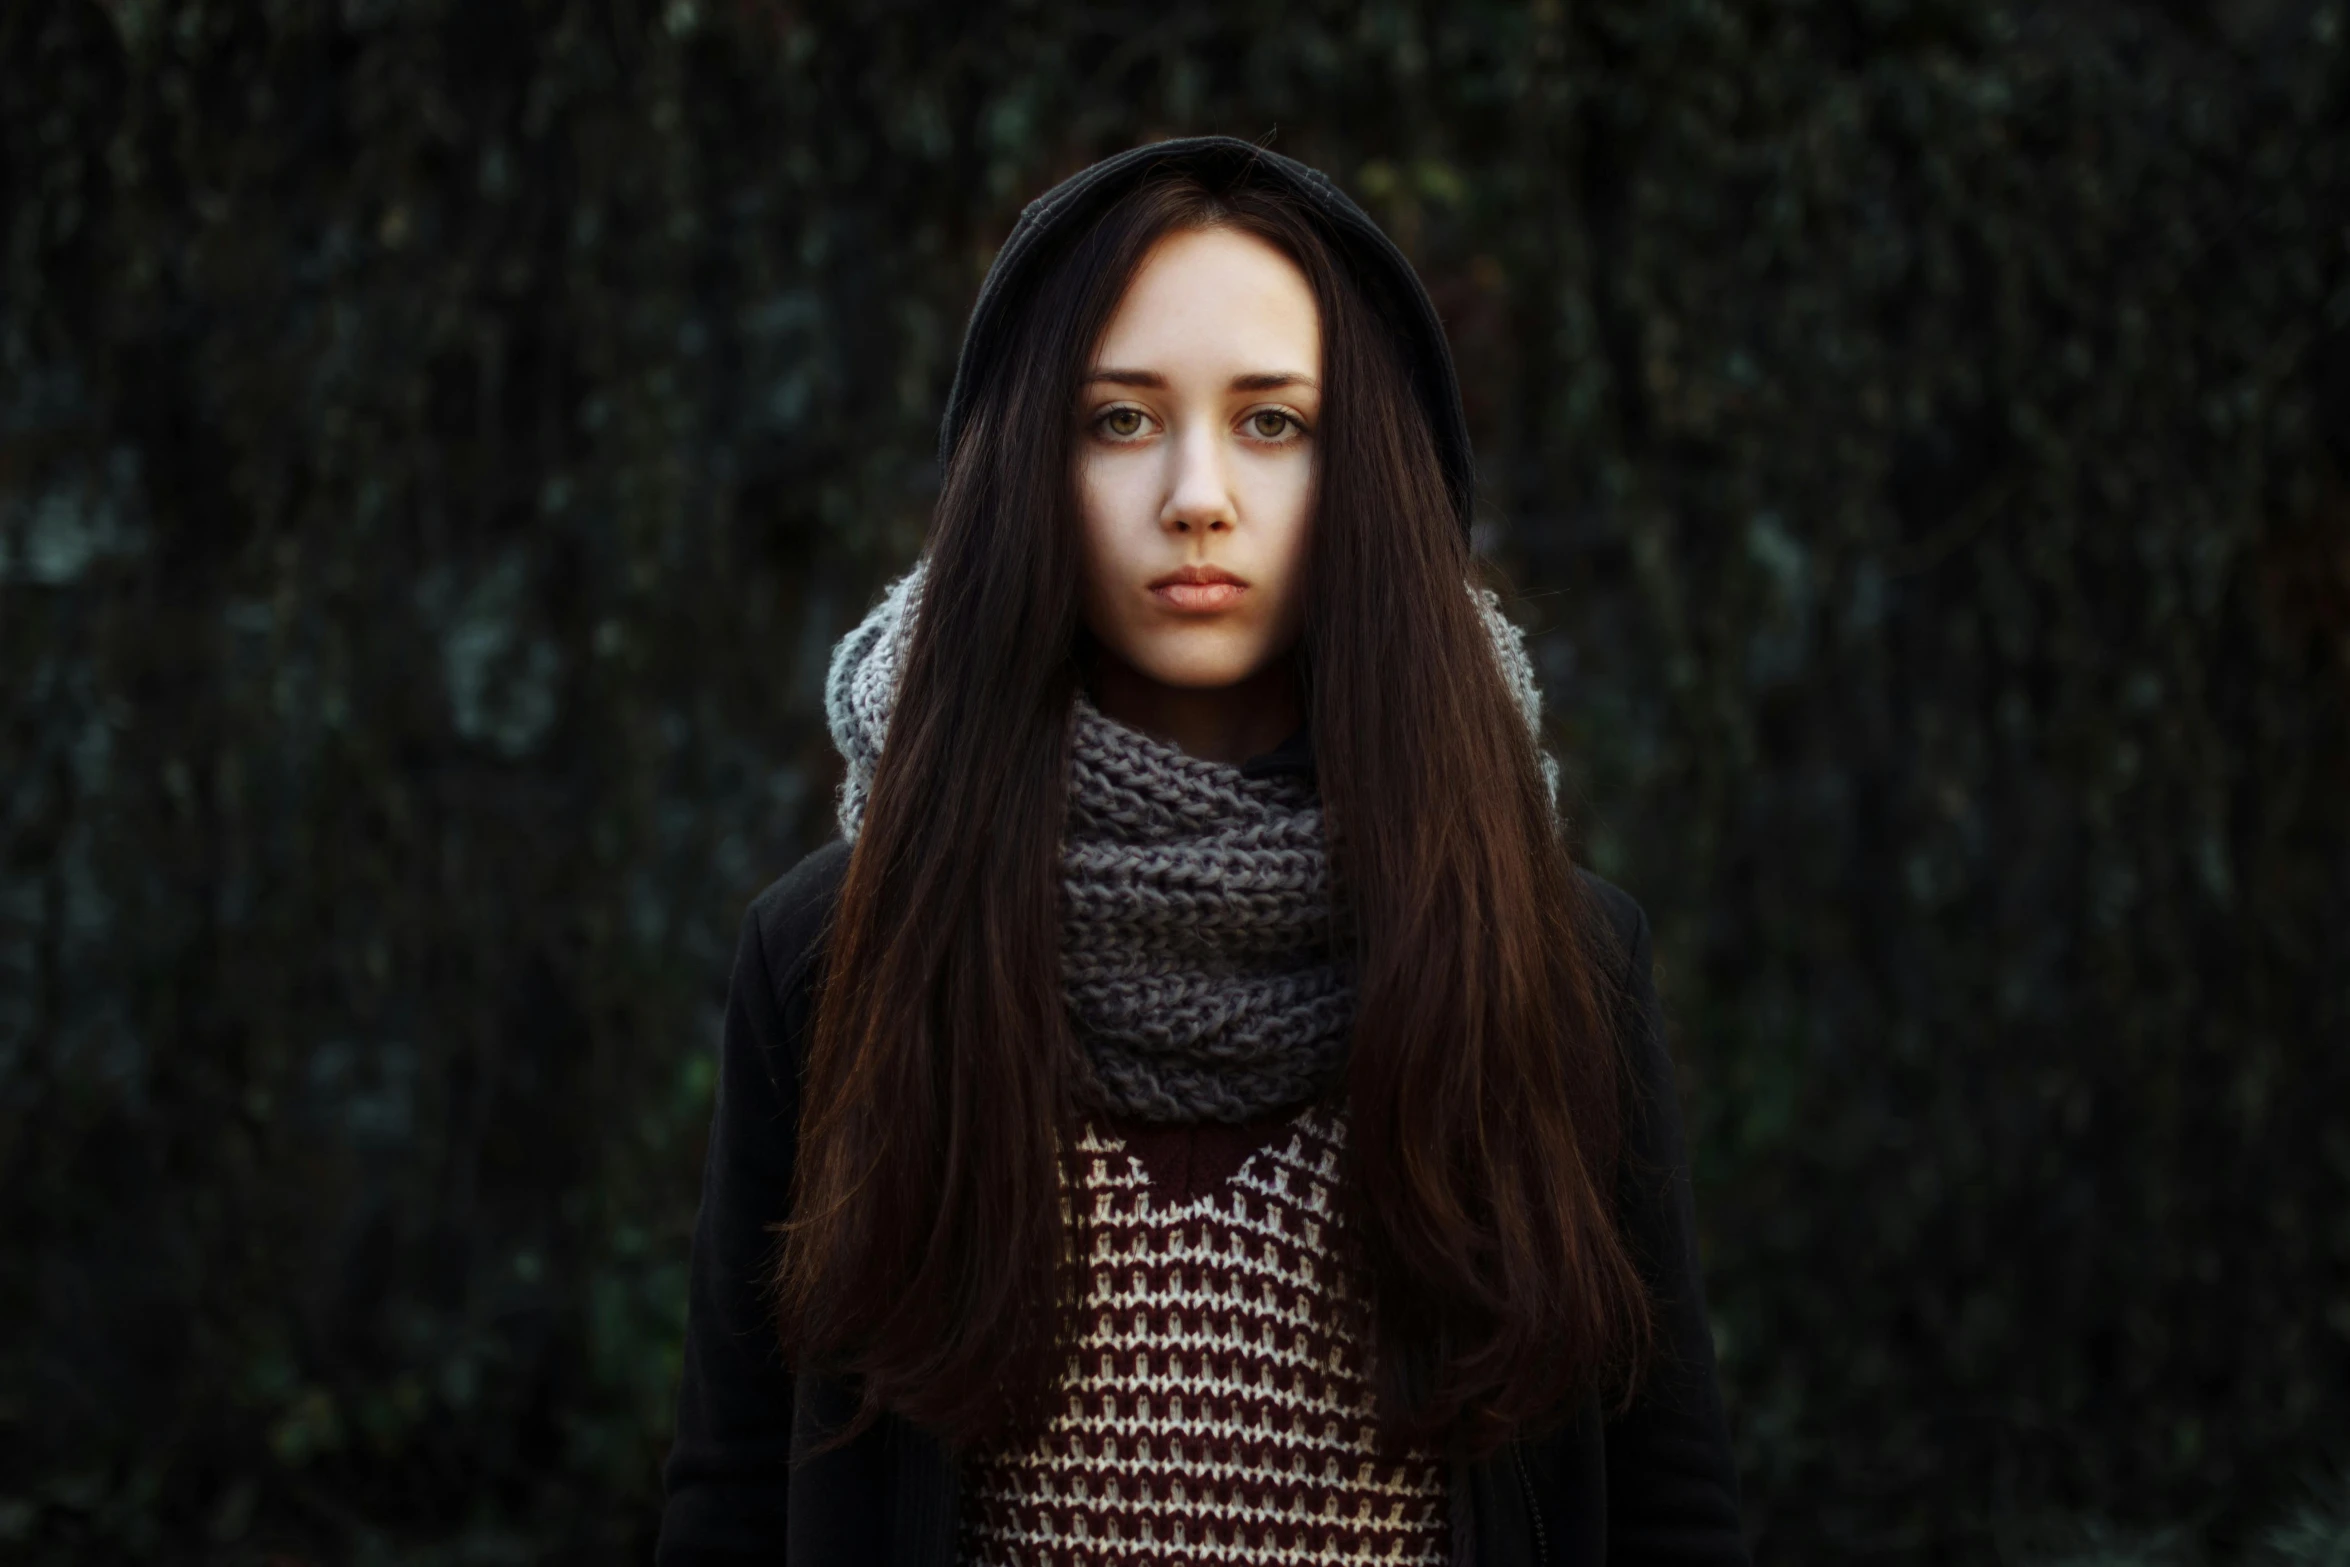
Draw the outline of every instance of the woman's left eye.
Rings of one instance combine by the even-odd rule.
[[[1247,422],[1250,432],[1258,438],[1266,440],[1279,440],[1300,426],[1295,417],[1282,410],[1266,409],[1249,415]]]

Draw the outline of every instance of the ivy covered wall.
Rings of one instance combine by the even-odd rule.
[[[1455,335],[1483,467],[1479,537],[1535,631],[1583,853],[1653,914],[1696,1152],[1711,1303],[1759,1558],[1768,1562],[2350,1560],[2350,688],[2350,15],[2341,0],[1603,0],[926,5],[25,0],[0,15],[0,1555],[36,1562],[644,1560],[655,1524],[719,1001],[743,903],[829,830],[819,684],[827,648],[917,547],[936,482],[933,434],[964,312],[1020,205],[1060,174],[1140,139],[1206,129],[1269,138],[1356,192],[1421,265]]]

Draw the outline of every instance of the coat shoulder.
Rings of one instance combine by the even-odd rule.
[[[1587,931],[1596,941],[1609,970],[1616,971],[1620,980],[1635,983],[1646,976],[1628,971],[1646,955],[1650,940],[1649,920],[1642,906],[1631,894],[1586,868],[1576,867],[1575,876],[1583,904]]]
[[[830,925],[850,860],[850,845],[836,837],[811,852],[751,900],[747,917],[757,931],[764,961],[779,990],[788,991],[803,978]]]

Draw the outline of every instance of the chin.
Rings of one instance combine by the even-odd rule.
[[[1178,650],[1164,649],[1129,662],[1145,677],[1166,687],[1190,690],[1210,690],[1236,685],[1259,673],[1267,661],[1253,649]]]

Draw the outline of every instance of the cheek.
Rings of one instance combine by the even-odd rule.
[[[1095,454],[1080,460],[1077,472],[1077,494],[1089,551],[1133,550],[1138,516],[1148,505],[1146,466],[1129,456]]]
[[[1133,571],[1141,534],[1133,522],[1137,502],[1132,465],[1095,457],[1080,460],[1076,485],[1083,545],[1084,593],[1090,613],[1115,602],[1114,586]]]
[[[1264,543],[1264,565],[1279,582],[1280,611],[1278,618],[1284,625],[1293,624],[1302,607],[1302,581],[1305,574],[1315,496],[1315,478],[1310,461],[1291,464],[1270,464],[1260,476],[1250,512],[1257,520]]]

